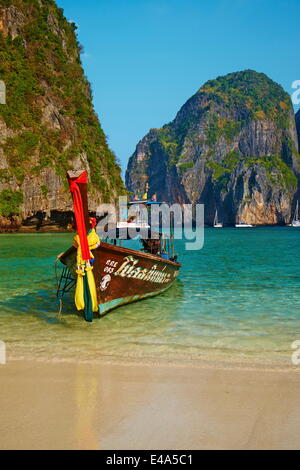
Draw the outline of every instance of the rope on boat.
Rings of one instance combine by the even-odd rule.
[[[62,312],[63,304],[63,300],[64,294],[68,292],[75,286],[76,282],[70,270],[67,266],[64,266],[61,274],[59,278],[59,276],[57,268],[57,263],[60,259],[59,255],[55,262],[55,266],[56,288],[56,296],[59,308],[58,309],[59,316]]]

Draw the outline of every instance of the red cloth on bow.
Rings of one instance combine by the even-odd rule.
[[[78,235],[79,235],[81,251],[83,260],[90,260],[91,257],[87,238],[84,216],[84,213],[82,199],[78,183],[87,183],[87,173],[85,170],[79,177],[75,178],[68,178],[69,185],[72,195],[73,199],[74,211]]]

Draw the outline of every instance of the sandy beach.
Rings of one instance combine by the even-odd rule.
[[[0,366],[0,399],[1,407],[0,430],[0,449],[173,449],[300,449],[300,412],[299,401],[300,375],[297,369],[287,371],[213,368],[198,366],[116,364],[58,363],[18,360]]]

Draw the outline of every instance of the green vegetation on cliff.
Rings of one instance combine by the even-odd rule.
[[[215,114],[210,122],[209,121],[207,132],[207,139],[206,141],[209,146],[213,146],[217,141],[219,137],[224,136],[226,140],[229,144],[235,136],[239,133],[242,127],[242,123],[241,122],[226,118],[220,118]]]
[[[279,155],[268,155],[268,156],[248,158],[245,162],[245,165],[249,167],[256,165],[260,165],[265,168],[269,181],[273,184],[287,189],[296,190],[298,180],[295,174],[289,166],[281,159]]]
[[[5,81],[7,92],[7,104],[0,106],[0,117],[10,131],[10,137],[0,144],[9,166],[8,172],[15,178],[17,184],[21,184],[27,174],[38,174],[44,168],[53,167],[58,175],[65,177],[65,171],[72,167],[72,162],[84,153],[91,169],[91,190],[101,194],[104,200],[109,200],[113,194],[117,194],[124,189],[120,173],[120,169],[115,156],[108,147],[105,136],[93,107],[90,85],[84,75],[80,58],[80,47],[75,34],[76,26],[65,19],[62,9],[58,8],[53,0],[2,0],[0,8],[0,21],[8,11],[4,8],[13,8],[18,30],[18,34],[11,34],[10,28],[0,27],[0,79]],[[49,111],[44,109],[49,103]]]
[[[224,104],[226,108],[230,109],[244,107],[249,113],[244,113],[244,118],[248,120],[252,119],[257,120],[268,119],[276,121],[282,127],[288,127],[289,110],[291,109],[291,103],[289,94],[284,91],[282,87],[269,78],[267,75],[250,70],[228,74],[207,82],[200,88],[199,93],[203,93],[207,94],[209,100],[215,100],[220,103]]]
[[[0,192],[0,215],[7,217],[11,215],[18,214],[20,209],[20,207],[23,202],[23,195],[22,193],[18,191],[14,191],[7,189],[6,189]]]
[[[281,159],[279,155],[271,155],[258,157],[242,158],[236,150],[228,153],[222,161],[223,162],[208,161],[206,166],[212,170],[212,179],[220,186],[221,190],[225,191],[231,175],[233,171],[239,163],[243,164],[247,168],[260,166],[264,168],[268,179],[270,183],[283,189],[296,190],[298,181],[296,176],[290,167]]]

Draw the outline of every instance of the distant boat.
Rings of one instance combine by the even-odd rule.
[[[214,221],[214,228],[221,228],[223,227],[223,223],[218,221],[218,214],[216,209],[216,211]]]
[[[300,227],[299,210],[299,201],[297,201],[296,208],[295,212],[294,217],[291,224],[292,227]]]
[[[128,217],[128,208],[127,204],[121,204],[121,212],[120,217],[122,219],[117,221],[117,229],[125,229],[129,228],[136,229],[136,228],[143,229],[149,229],[150,225],[148,224],[148,220],[143,218],[141,214],[140,208],[141,204],[144,208],[147,202],[146,206],[150,204],[155,204],[156,202],[141,200],[136,198],[131,202],[129,202],[129,206],[134,207],[136,214],[132,214],[131,217]]]
[[[253,227],[253,225],[242,222],[237,222],[235,225],[236,228],[246,228]]]

